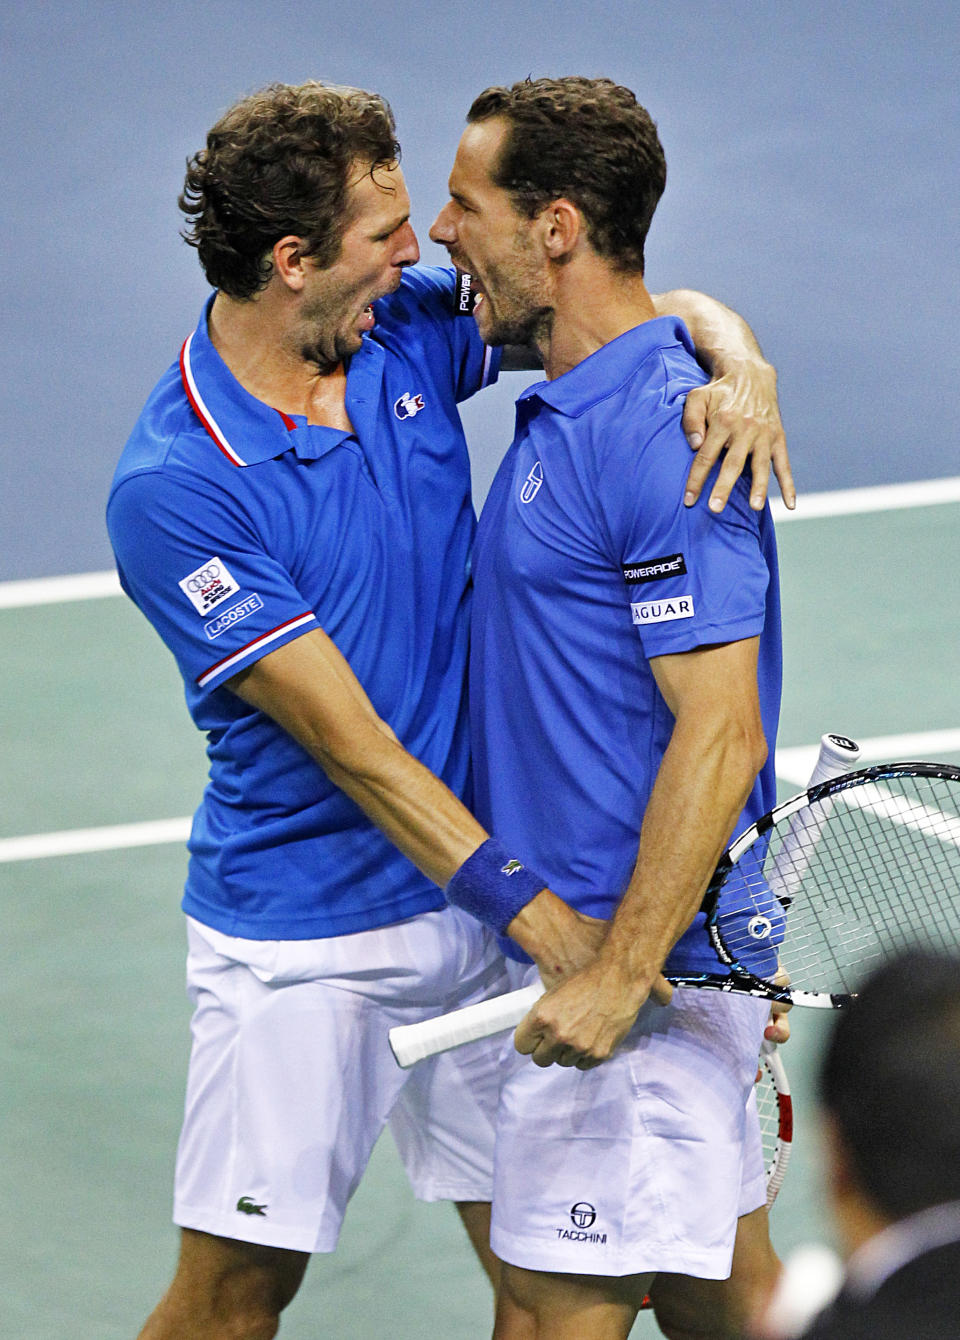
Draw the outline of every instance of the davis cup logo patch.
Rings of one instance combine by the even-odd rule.
[[[631,603],[632,620],[635,625],[644,625],[693,617],[694,611],[692,597],[685,595],[666,600],[650,601],[639,603]]]
[[[203,617],[224,601],[238,592],[241,588],[218,557],[212,557],[177,584],[189,599],[199,614]]]

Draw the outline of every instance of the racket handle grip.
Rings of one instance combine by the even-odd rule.
[[[514,1027],[521,1021],[544,991],[542,984],[538,982],[504,995],[481,1001],[453,1012],[413,1024],[394,1027],[389,1032],[389,1042],[397,1063],[404,1069],[425,1058]]]
[[[822,830],[826,823],[832,806],[832,801],[825,801],[818,808],[804,809],[794,817],[767,877],[771,888],[781,900],[790,901],[802,882]],[[836,734],[826,734],[821,737],[819,755],[806,789],[851,770],[860,757],[860,746],[848,737]]]
[[[807,789],[831,778],[852,770],[859,759],[861,751],[859,744],[848,737],[837,734],[824,734],[821,738],[819,755],[813,771],[807,784]]]

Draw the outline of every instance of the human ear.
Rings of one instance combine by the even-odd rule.
[[[539,218],[542,228],[542,239],[546,254],[552,260],[562,260],[574,252],[583,232],[583,221],[580,212],[572,202],[565,198],[559,198],[546,207]]]
[[[277,240],[271,251],[273,269],[285,285],[295,291],[300,291],[305,281],[305,257],[303,251],[304,242],[300,236],[289,235]]]

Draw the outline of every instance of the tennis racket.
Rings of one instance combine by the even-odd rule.
[[[859,745],[843,735],[824,735],[807,790],[770,813],[746,832],[723,858],[705,896],[704,905],[712,942],[725,944],[722,932],[733,932],[719,912],[721,894],[735,865],[732,853],[736,848],[742,857],[744,871],[762,855],[761,866],[769,861],[769,878],[761,879],[768,914],[781,912],[753,925],[754,932],[768,930],[768,939],[773,932],[775,919],[782,923],[782,906],[770,890],[783,889],[783,899],[806,906],[797,896],[820,838],[833,810],[833,801],[826,798],[817,803],[809,800],[818,787],[843,774],[859,757]],[[406,1068],[425,1057],[516,1026],[544,991],[539,981],[521,989],[430,1020],[390,1029],[390,1044],[399,1065]],[[777,1000],[794,999],[786,988],[732,969],[740,963],[737,953],[719,952],[720,963],[730,965],[730,972],[670,979],[677,984],[729,990],[745,990]],[[740,921],[750,923],[754,914],[742,915],[748,899],[739,898]],[[754,944],[758,937],[747,932]]]
[[[793,1138],[793,1111],[790,1087],[778,1045],[765,1040],[760,1054],[759,1075],[755,1088],[766,1179],[766,1204],[768,1209],[772,1206],[782,1185],[789,1161]]]

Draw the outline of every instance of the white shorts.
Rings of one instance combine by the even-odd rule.
[[[505,1060],[497,1131],[491,1247],[502,1260],[528,1269],[609,1276],[665,1271],[717,1280],[729,1276],[737,1218],[765,1203],[765,1179],[753,1087],[768,1005],[750,997],[677,989],[670,1007],[648,1004],[614,1058],[589,1072],[560,1067],[538,1068],[525,1057]]]
[[[311,1253],[335,1249],[345,1208],[388,1121],[416,1195],[422,1200],[490,1200],[492,1189],[493,1142],[502,1038],[487,1040],[400,1070],[388,1046],[388,1030],[509,989],[503,960],[492,935],[465,913],[451,907],[368,932],[309,941],[254,941],[223,935],[188,918],[188,992],[195,1007],[185,1118],[177,1156],[174,1221],[181,1227]]]

